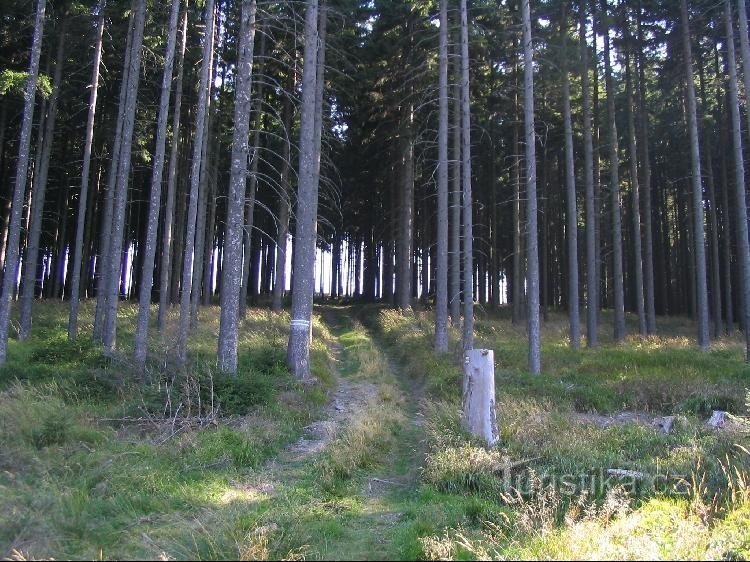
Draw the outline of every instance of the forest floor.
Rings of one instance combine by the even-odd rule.
[[[283,364],[289,316],[250,308],[240,337],[240,375],[230,379],[213,372],[218,313],[213,307],[203,310],[190,344],[190,368],[182,372],[171,367],[169,339],[155,335],[145,384],[135,382],[127,356],[106,358],[90,340],[66,341],[64,305],[37,305],[33,337],[24,342],[10,342],[8,364],[0,370],[0,558],[293,559],[474,559],[478,558],[591,559],[750,559],[750,368],[744,363],[741,337],[722,337],[704,354],[692,345],[693,324],[686,319],[659,319],[660,337],[632,337],[619,346],[607,338],[608,314],[603,315],[600,349],[575,351],[568,348],[565,317],[551,313],[543,328],[543,375],[527,373],[524,327],[512,325],[506,314],[477,309],[476,346],[495,349],[500,446],[488,452],[460,429],[460,334],[451,333],[451,353],[438,356],[431,351],[433,323],[429,312],[400,313],[375,306],[330,304],[316,307],[312,361],[317,384],[303,386],[291,380]],[[130,350],[136,306],[122,305],[117,345]],[[727,410],[732,416],[726,426],[715,430],[704,425],[713,410]]]

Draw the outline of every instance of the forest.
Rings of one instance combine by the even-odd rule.
[[[746,0],[105,0],[4,0],[0,9],[0,557],[4,559],[454,560],[481,559],[750,559],[750,239],[745,168],[750,165],[750,38]]]

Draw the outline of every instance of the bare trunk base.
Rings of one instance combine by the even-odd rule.
[[[464,429],[483,440],[490,447],[495,446],[499,440],[499,436],[496,419],[495,400],[494,367],[494,351],[485,349],[473,349],[466,352],[464,368],[463,421]]]

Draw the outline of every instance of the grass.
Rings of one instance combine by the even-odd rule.
[[[0,556],[74,558],[308,559],[499,559],[750,558],[750,458],[747,426],[749,373],[739,337],[716,341],[708,354],[692,346],[692,324],[682,319],[660,320],[661,336],[615,345],[602,329],[600,349],[573,351],[568,347],[566,319],[552,312],[543,329],[543,375],[533,377],[526,369],[526,334],[500,313],[477,310],[476,346],[495,349],[497,400],[502,445],[490,451],[462,431],[460,421],[460,334],[451,332],[451,353],[436,356],[432,350],[432,318],[429,312],[402,313],[373,306],[326,306],[316,308],[312,362],[319,385],[294,384],[283,363],[289,316],[251,308],[240,334],[239,377],[223,377],[213,369],[218,318],[216,308],[203,309],[190,343],[190,368],[176,371],[170,361],[170,338],[153,333],[146,385],[136,383],[127,354],[106,358],[91,340],[66,341],[64,305],[37,305],[33,335],[27,342],[10,341],[8,363],[0,371]],[[675,430],[668,436],[641,422],[600,427],[591,420],[626,410],[643,416],[675,415]],[[334,422],[331,439],[321,453],[299,457],[288,447],[319,421]],[[131,349],[135,306],[122,304],[117,347]],[[739,421],[732,430],[712,431],[703,425],[711,409],[728,409]],[[643,479],[615,478],[605,472],[612,468],[642,472]],[[82,333],[90,332],[91,304],[83,306]],[[344,404],[343,414],[331,405],[332,398]]]
[[[76,558],[152,558],[160,554],[155,544],[179,544],[183,554],[210,557],[230,545],[237,556],[236,540],[223,536],[194,542],[206,520],[220,520],[218,534],[230,533],[231,526],[219,509],[233,481],[251,473],[301,435],[305,426],[320,416],[332,381],[327,346],[330,337],[324,325],[316,318],[316,342],[312,351],[313,370],[322,383],[314,387],[296,385],[287,375],[282,351],[289,317],[251,308],[240,333],[240,375],[232,379],[215,373],[211,365],[218,315],[216,309],[202,310],[199,325],[190,342],[191,358],[188,370],[178,371],[169,366],[168,341],[153,333],[148,385],[137,385],[126,356],[106,358],[87,337],[68,344],[64,330],[65,306],[45,304],[36,308],[34,335],[26,342],[10,341],[8,362],[0,374],[0,554],[17,550],[26,556]],[[127,331],[135,306],[123,305],[119,347],[127,350],[133,335]],[[86,306],[82,312],[90,319],[91,307]]]
[[[430,403],[426,410],[428,451],[423,472],[422,496],[441,495],[445,504],[462,506],[465,513],[437,526],[426,523],[410,536],[408,551],[414,556],[436,559],[512,558],[553,559],[683,558],[750,557],[750,477],[747,430],[716,432],[703,426],[712,409],[725,409],[740,417],[748,416],[747,391],[750,369],[744,362],[742,341],[730,337],[715,343],[709,353],[698,352],[688,337],[690,323],[671,320],[664,337],[633,338],[617,346],[602,333],[600,349],[573,351],[568,344],[565,318],[552,314],[543,329],[543,375],[533,377],[526,369],[526,342],[523,327],[513,327],[503,314],[478,313],[475,346],[495,349],[498,414],[501,432],[501,447],[488,451],[463,432],[459,422],[460,370],[460,334],[452,333],[452,352],[438,357],[432,351],[433,320],[428,312],[408,313],[374,309],[367,314],[376,330],[412,376],[424,378]],[[647,425],[631,423],[601,428],[579,413],[611,414],[629,410],[654,415],[676,415],[675,430],[666,437]],[[644,479],[619,479],[606,474],[612,468],[644,472]]]

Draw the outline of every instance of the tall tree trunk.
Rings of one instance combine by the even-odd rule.
[[[186,47],[188,15],[188,4],[186,0],[182,16],[177,76],[175,86],[175,100],[173,109],[172,128],[172,141],[168,166],[167,191],[164,215],[164,220],[160,266],[159,305],[157,319],[157,330],[163,331],[170,302],[170,276],[172,269],[174,226],[175,204],[177,185],[177,169],[180,140],[181,111],[184,73],[184,60]]]
[[[640,0],[637,7],[638,12],[637,23],[638,45],[638,69],[639,73],[638,88],[638,118],[640,130],[640,141],[639,145],[641,152],[642,178],[641,184],[643,199],[644,233],[643,262],[644,284],[644,291],[647,333],[651,335],[656,333],[655,294],[654,271],[652,206],[651,185],[651,169],[649,145],[649,126],[645,92],[646,86],[645,72],[644,41],[641,22],[642,16]]]
[[[448,119],[449,115],[448,100],[448,13],[447,0],[440,0],[439,61],[439,106],[438,163],[437,242],[437,266],[435,324],[435,351],[441,353],[448,351],[448,333],[447,329],[448,319],[448,234]]]
[[[76,340],[78,333],[78,313],[80,301],[80,290],[82,259],[84,252],[84,234],[85,234],[91,158],[95,117],[96,113],[104,27],[105,21],[105,0],[101,0],[97,6],[98,18],[95,43],[92,75],[88,109],[83,159],[81,186],[78,205],[75,239],[71,274],[69,319],[68,324],[68,336],[70,340]]]
[[[698,329],[697,342],[701,350],[707,350],[709,345],[709,323],[704,224],[704,215],[702,193],[702,181],[697,116],[696,99],[693,75],[692,56],[687,0],[681,0],[681,12],[683,35],[683,51],[685,59],[687,100],[687,115],[691,153],[692,175],[693,243],[695,258],[697,315],[698,319]]]
[[[19,152],[9,225],[9,230],[2,287],[2,294],[0,298],[0,366],[6,362],[9,318],[11,300],[14,290],[19,257],[20,226],[28,169],[29,155],[35,98],[43,33],[46,0],[38,0],[35,20],[28,75],[24,93],[24,106],[19,146]]]
[[[255,122],[253,136],[253,151],[251,163],[249,190],[245,199],[243,238],[242,267],[242,282],[239,297],[239,318],[245,318],[247,306],[251,251],[254,223],[254,213],[258,181],[258,166],[260,158],[260,132],[262,127],[264,79],[263,75],[265,63],[266,39],[266,30],[262,29],[260,38],[259,59],[257,71],[253,73],[261,78],[256,81],[256,89],[255,94],[257,101]],[[286,220],[288,226],[288,216]]]
[[[633,83],[630,48],[626,55],[626,95],[627,101],[628,137],[630,164],[630,180],[632,196],[633,232],[633,244],[635,268],[635,289],[636,309],[638,317],[640,336],[646,336],[648,332],[647,327],[644,294],[642,243],[640,208],[640,190],[638,168],[638,152],[635,121],[635,106],[633,92]],[[630,39],[629,31],[626,36]],[[625,26],[630,25],[626,21]]]
[[[451,197],[450,220],[450,312],[451,322],[454,327],[459,327],[461,319],[461,213],[462,203],[461,180],[461,140],[460,85],[459,80],[455,80],[453,91],[453,116]],[[453,67],[458,70],[458,63]]]
[[[704,143],[703,154],[709,204],[710,242],[710,267],[711,281],[710,285],[711,309],[713,324],[713,338],[720,338],[724,331],[722,316],[722,306],[719,237],[717,202],[713,164],[713,154],[711,137],[713,133],[708,115],[708,106],[705,71],[702,56],[698,57],[701,99],[702,127]]]
[[[294,376],[301,381],[311,378],[309,353],[313,298],[318,196],[318,186],[316,182],[316,165],[320,155],[316,150],[316,94],[318,43],[318,0],[307,0],[306,7],[304,36],[305,40],[302,85],[302,109],[300,129],[299,182],[297,205],[297,218],[293,264],[294,271],[290,331],[287,352],[287,363]]]
[[[288,94],[284,97],[282,114],[284,140],[283,141],[281,169],[279,182],[281,191],[279,202],[278,223],[279,224],[276,242],[276,256],[275,279],[272,294],[272,310],[279,313],[282,309],[282,302],[285,290],[287,267],[287,249],[289,233],[289,223],[291,212],[291,188],[289,180],[289,176],[291,165],[291,142],[293,109],[290,97],[295,90],[295,74],[293,71],[290,75],[290,86]]]
[[[563,41],[562,56],[562,77],[564,133],[565,137],[565,162],[567,202],[567,232],[568,254],[568,298],[570,342],[572,348],[576,349],[580,347],[581,332],[580,327],[579,290],[578,267],[578,215],[577,210],[573,139],[570,98],[570,84],[567,65],[567,20],[564,6],[561,27],[561,32]]]
[[[406,108],[407,114],[401,141],[402,159],[402,185],[399,218],[397,258],[396,298],[398,307],[403,310],[410,309],[413,290],[412,252],[413,242],[414,216],[414,142],[412,129],[413,125],[413,105]]]
[[[585,207],[586,225],[586,264],[587,318],[587,347],[594,348],[598,346],[598,314],[599,292],[597,269],[598,265],[596,249],[596,228],[597,216],[594,187],[592,122],[591,99],[589,80],[590,57],[586,37],[586,8],[587,0],[581,0],[580,7],[581,16],[579,36],[581,55],[581,79],[583,116],[584,154]]]
[[[114,202],[122,144],[122,135],[132,55],[132,46],[134,31],[134,13],[131,9],[129,20],[124,63],[120,88],[114,138],[112,144],[106,187],[104,197],[100,229],[101,237],[96,264],[96,274],[97,278],[96,291],[97,297],[92,337],[97,341],[103,341],[104,327],[108,297],[110,251]]]
[[[522,214],[521,168],[520,144],[518,126],[514,124],[513,129],[513,185],[514,189],[513,202],[513,269],[512,294],[511,298],[512,304],[512,322],[514,326],[520,324],[523,315],[522,304],[524,289],[522,266],[523,259],[522,244],[522,229],[521,218]],[[520,121],[520,116],[518,115],[514,121]],[[518,101],[518,93],[515,100]]]
[[[203,287],[201,305],[206,306],[211,304],[213,296],[213,272],[214,264],[213,257],[215,253],[216,243],[216,214],[217,204],[216,197],[218,185],[218,167],[220,144],[219,139],[214,139],[214,152],[211,161],[211,171],[208,186],[208,212],[203,256],[202,289]],[[216,118],[220,117],[217,111]]]
[[[32,321],[32,307],[36,289],[37,273],[39,257],[39,242],[42,229],[42,224],[51,151],[53,142],[59,96],[60,92],[63,66],[65,61],[65,45],[67,21],[63,20],[60,26],[52,90],[49,101],[41,148],[40,169],[35,170],[30,227],[28,233],[23,270],[20,309],[20,320],[19,339],[24,340],[30,335]]]
[[[541,373],[540,302],[540,294],[537,208],[536,175],[536,143],[534,117],[533,49],[529,0],[522,0],[523,45],[524,55],[524,120],[526,151],[526,176],[527,268],[528,328],[529,349],[528,356],[529,369],[534,374]]]
[[[165,156],[167,125],[170,101],[174,56],[180,4],[178,0],[172,4],[168,27],[168,32],[157,122],[156,142],[151,182],[146,238],[143,249],[144,255],[142,265],[139,298],[139,309],[136,323],[134,360],[141,372],[145,366],[153,280],[162,186],[162,180]]]
[[[461,132],[462,136],[461,149],[462,160],[461,167],[462,172],[463,214],[463,296],[464,300],[463,349],[465,356],[473,347],[474,341],[474,319],[473,310],[474,302],[473,279],[473,212],[471,174],[471,137],[470,86],[468,36],[468,16],[466,0],[460,0],[461,97]]]
[[[729,203],[729,187],[726,150],[720,150],[720,159],[721,209],[722,220],[721,243],[723,293],[725,297],[725,317],[727,334],[731,336],[734,332],[734,314],[732,280],[731,249],[731,213]],[[728,93],[722,86],[723,78],[720,69],[718,43],[714,48],[714,67],[716,79],[716,91],[718,114],[720,116],[719,139],[721,146],[729,145],[728,134],[728,117],[727,113],[728,107]]]
[[[123,244],[125,216],[130,171],[131,147],[135,119],[137,95],[140,76],[141,51],[146,11],[145,0],[135,0],[132,43],[132,54],[130,58],[122,130],[121,153],[118,164],[117,179],[115,186],[112,219],[109,260],[105,267],[110,270],[105,288],[107,292],[103,328],[103,342],[106,352],[111,353],[115,350],[117,313],[119,302],[119,284],[121,264],[119,259],[112,259],[116,256],[119,258]]]
[[[212,66],[212,53],[214,46],[215,6],[214,0],[207,0],[205,7],[206,26],[202,52],[202,61],[201,66],[194,140],[190,173],[190,182],[182,264],[182,274],[176,360],[179,365],[185,365],[187,358],[187,342],[190,325],[190,310],[192,291],[192,283],[198,207],[202,163],[203,145],[210,90],[209,80]],[[238,76],[238,92],[243,85]],[[245,37],[241,32],[240,37]],[[245,95],[250,96],[248,91]]]
[[[746,0],[737,0],[739,16],[739,27],[740,45],[742,60],[744,84],[746,99],[750,92],[750,39],[748,35],[748,26]],[[746,111],[746,118],[749,127],[750,125],[750,111]]]
[[[198,315],[198,308],[203,289],[202,284],[205,252],[206,230],[209,184],[209,162],[210,158],[209,147],[212,136],[212,128],[211,123],[213,119],[212,95],[213,73],[210,73],[209,80],[208,104],[201,158],[202,163],[201,167],[199,185],[199,198],[197,211],[191,287],[192,287],[190,305],[190,329],[194,329],[197,325]],[[212,54],[212,68],[213,66],[213,52]]]
[[[612,239],[614,310],[614,338],[616,342],[621,342],[625,336],[625,326],[623,264],[622,223],[619,178],[619,166],[618,141],[615,106],[615,91],[611,68],[611,61],[609,27],[606,19],[609,18],[607,0],[602,0],[602,31],[604,38],[605,75],[610,136],[610,186],[612,222]]]
[[[742,317],[744,321],[744,331],[746,343],[746,360],[750,361],[750,306],[750,246],[748,240],[747,205],[740,116],[734,35],[730,0],[725,0],[726,35],[729,81],[729,99],[732,122],[732,133],[735,164],[735,191],[736,199],[735,203],[737,215],[736,225],[737,233],[737,251],[740,268],[740,289],[742,297]]]

